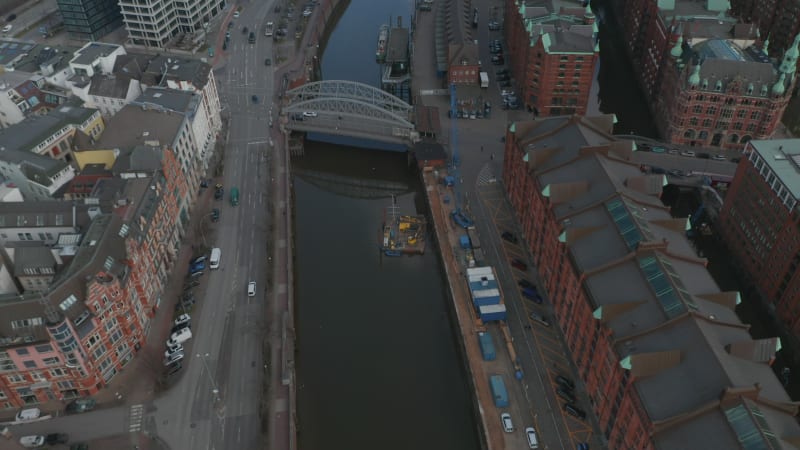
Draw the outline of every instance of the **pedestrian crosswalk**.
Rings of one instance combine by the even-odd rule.
[[[489,165],[485,165],[478,174],[477,179],[477,186],[485,186],[493,184],[497,182],[497,179]]]
[[[130,406],[129,413],[130,416],[129,421],[129,431],[132,433],[137,432],[141,430],[142,426],[144,411],[144,405],[140,404]]]

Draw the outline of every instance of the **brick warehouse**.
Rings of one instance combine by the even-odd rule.
[[[658,130],[666,141],[679,144],[740,150],[749,139],[763,139],[773,135],[795,83],[793,74],[788,72],[781,78],[780,72],[785,72],[785,54],[778,59],[770,58],[764,53],[757,27],[753,24],[741,23],[729,14],[727,2],[716,1],[698,2],[678,0],[673,3],[628,0],[615,3],[616,11],[622,25],[628,52],[643,91],[650,103]],[[783,87],[773,90],[779,83]]]
[[[731,0],[731,12],[745,22],[757,24],[761,36],[766,39],[765,48],[771,55],[782,55],[792,43],[796,35],[800,33],[800,1],[796,0]]]
[[[578,7],[574,3],[562,4],[558,1],[507,0],[505,10],[505,34],[510,59],[509,68],[521,91],[521,97],[526,107],[537,115],[552,116],[567,114],[586,114],[588,100],[599,52],[597,41],[597,28],[594,15],[589,7]]]
[[[611,134],[615,117],[608,115],[597,117],[558,117],[514,123],[507,129],[503,178],[509,199],[522,226],[524,239],[534,258],[543,286],[555,310],[555,322],[559,324],[608,444],[612,449],[684,449],[781,448],[778,440],[796,443],[800,428],[794,418],[798,410],[770,368],[779,344],[777,338],[753,340],[733,309],[739,301],[739,292],[721,292],[685,236],[688,218],[673,218],[659,198],[666,181],[663,175],[645,174],[631,158],[636,146],[629,141],[617,141]]]
[[[798,206],[800,199],[800,139],[785,140],[751,141],[745,149],[745,156],[740,163],[726,197],[720,215],[719,226],[722,237],[743,271],[747,274],[759,293],[774,309],[780,321],[796,335],[800,336],[800,225]]]
[[[0,388],[0,408],[7,409],[94,394],[130,361],[143,344],[161,292],[174,262],[181,235],[179,203],[188,193],[186,178],[181,175],[180,163],[169,148],[141,146],[122,150],[112,169],[116,177],[99,180],[89,201],[70,214],[82,220],[59,232],[57,242],[49,246],[6,242],[3,260],[24,288],[17,294],[5,294],[0,301]],[[48,212],[54,208],[45,203],[28,202],[19,205],[20,211],[6,211],[5,224],[26,222],[63,224],[66,213]]]

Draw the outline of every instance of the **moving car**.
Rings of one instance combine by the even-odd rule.
[[[224,189],[222,188],[218,188],[215,190],[214,197],[217,201],[218,200],[222,199],[224,195]]]
[[[256,290],[256,282],[254,281],[250,281],[248,284],[248,297],[252,297],[255,296]]]
[[[318,114],[316,112],[312,111],[305,111],[307,112],[303,112],[303,117],[313,118],[318,116]]]
[[[501,420],[503,428],[505,432],[510,433],[514,431],[511,415],[508,413],[502,413],[501,416]]]
[[[235,18],[239,18],[240,17],[240,13],[238,10],[234,13],[233,17]]]
[[[251,99],[254,104],[257,104],[259,100],[259,99],[257,95],[253,95],[252,94]]]
[[[265,60],[265,64],[266,66],[270,66],[271,64],[271,58],[266,58]]]
[[[220,210],[217,208],[213,208],[212,211],[211,216],[212,222],[216,222],[219,221],[220,215]]]
[[[168,366],[176,362],[181,361],[184,357],[184,355],[181,351],[180,353],[176,353],[167,359],[166,358],[163,365]]]
[[[724,155],[718,154],[717,154],[713,156],[712,159],[718,161],[726,161],[727,159]]]
[[[679,154],[681,154],[681,156],[691,157],[695,157],[696,155],[694,151],[683,151]]]
[[[65,412],[69,414],[74,413],[80,413],[92,410],[96,404],[96,400],[89,398],[82,398],[80,399],[76,399],[66,405]]]

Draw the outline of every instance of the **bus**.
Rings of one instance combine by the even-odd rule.
[[[237,187],[233,187],[231,191],[230,198],[230,202],[232,206],[238,206],[239,202],[239,191]]]
[[[209,265],[210,269],[218,269],[219,267],[221,255],[221,249],[219,248],[213,248],[211,252],[210,260],[209,261]]]
[[[265,31],[265,35],[266,37],[270,37],[273,36],[274,23],[272,22],[267,22]]]

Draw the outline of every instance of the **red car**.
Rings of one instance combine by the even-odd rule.
[[[526,271],[528,267],[526,263],[519,259],[512,259],[511,261],[511,265],[515,268],[516,268],[522,271]]]

